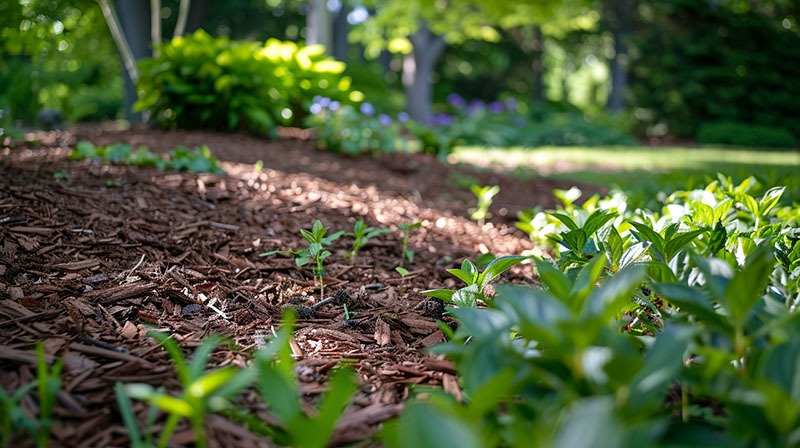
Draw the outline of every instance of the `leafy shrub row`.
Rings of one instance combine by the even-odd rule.
[[[673,193],[663,211],[625,210],[624,201],[589,200],[581,207],[574,206],[574,195],[564,195],[566,208],[549,214],[560,226],[552,228],[551,239],[562,250],[554,261],[538,259],[534,262],[542,287],[499,286],[493,298],[484,293],[480,279],[500,270],[490,264],[482,274],[469,262],[451,273],[469,284],[448,297],[460,307],[449,310],[461,323],[448,342],[433,349],[455,361],[465,398],[461,402],[439,391],[410,405],[385,433],[389,446],[438,446],[456,441],[459,446],[545,446],[568,447],[611,446],[797,446],[800,441],[800,392],[795,381],[800,358],[800,209],[797,204],[780,206],[783,188],[770,188],[759,199],[751,194],[752,179],[737,185],[723,178],[705,189]],[[477,296],[488,306],[475,308]],[[448,299],[440,290],[430,294]],[[507,256],[503,264],[517,261]]]
[[[81,141],[76,144],[69,157],[73,160],[96,159],[115,164],[125,164],[143,167],[149,167],[171,171],[185,171],[199,173],[212,173],[225,174],[218,161],[211,153],[210,149],[205,145],[190,150],[181,146],[177,147],[164,157],[152,152],[145,146],[139,146],[134,150],[130,145],[123,143],[118,143],[106,146],[97,146],[87,141]]]
[[[190,36],[176,38],[160,46],[160,56],[140,61],[141,74],[138,83],[139,99],[134,107],[148,112],[154,121],[165,128],[205,128],[223,130],[244,130],[259,133],[273,134],[277,125],[296,125],[301,123],[314,97],[322,95],[343,102],[349,102],[351,97],[358,98],[358,94],[350,95],[350,78],[341,76],[345,65],[324,55],[322,46],[300,46],[294,43],[270,39],[263,45],[248,41],[233,41],[226,38],[214,38],[200,30]]]
[[[699,143],[712,143],[759,147],[774,147],[793,148],[797,147],[797,141],[791,133],[783,129],[775,127],[735,122],[721,121],[701,124],[698,129],[696,138]]]

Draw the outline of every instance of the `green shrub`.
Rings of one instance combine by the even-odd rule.
[[[797,147],[797,141],[791,133],[783,129],[775,127],[728,121],[702,123],[699,127],[696,136],[697,141],[701,143],[711,143],[758,147],[781,147],[790,148]]]
[[[176,38],[160,47],[160,57],[141,60],[138,87],[140,97],[135,106],[137,110],[146,110],[159,125],[168,128],[208,128],[222,130],[246,130],[252,132],[273,134],[276,125],[296,125],[300,123],[314,96],[323,95],[345,102],[350,100],[350,79],[339,76],[345,68],[344,64],[325,56],[321,46],[302,47],[297,44],[270,39],[263,45],[248,41],[233,41],[226,38],[214,38],[200,30],[189,36]]]

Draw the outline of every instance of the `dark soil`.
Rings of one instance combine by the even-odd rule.
[[[521,182],[499,174],[454,167],[420,155],[351,159],[316,151],[311,141],[295,138],[269,141],[246,135],[145,130],[111,131],[95,127],[39,134],[41,145],[0,148],[0,386],[11,391],[35,379],[34,343],[43,339],[47,354],[64,359],[63,385],[55,411],[52,446],[127,446],[126,430],[121,422],[113,389],[115,382],[142,382],[179,391],[170,357],[145,334],[151,326],[170,333],[188,353],[205,335],[220,334],[237,343],[215,351],[210,367],[232,364],[242,366],[277,326],[284,306],[308,307],[320,299],[309,269],[298,269],[291,257],[258,257],[263,251],[302,248],[301,228],[309,228],[317,218],[332,231],[351,229],[358,218],[377,228],[392,228],[392,232],[371,240],[353,263],[343,257],[352,242],[348,237],[336,241],[326,265],[326,296],[341,292],[354,319],[347,323],[341,304],[326,304],[299,320],[293,349],[297,359],[301,388],[310,403],[322,390],[331,368],[344,358],[355,365],[362,387],[338,425],[332,444],[367,442],[382,422],[398,414],[413,385],[441,386],[458,397],[459,389],[453,366],[443,358],[427,354],[424,349],[444,339],[435,321],[448,319],[419,290],[459,286],[445,270],[489,251],[498,255],[517,254],[532,247],[526,236],[513,227],[517,211],[537,205],[553,206],[552,189],[570,186],[543,180]],[[100,144],[119,142],[148,145],[154,151],[208,144],[228,175],[177,173],[67,159],[70,147],[81,138]],[[470,192],[455,185],[467,175],[502,188],[492,207],[494,218],[481,229],[468,219],[468,209],[475,202]],[[206,420],[210,447],[270,446],[243,427],[216,416]],[[403,279],[394,269],[401,260],[401,223],[422,222],[409,241],[415,260],[404,264],[411,273]],[[183,424],[172,442],[177,446],[192,446],[194,434]],[[521,267],[505,276],[519,282],[532,282],[528,268]],[[34,446],[26,433],[18,430],[14,447]],[[33,393],[23,400],[23,407],[34,414],[37,405]],[[135,408],[143,420],[147,406],[138,402]],[[257,173],[252,164],[262,159],[264,170]],[[243,398],[240,406],[257,406]]]

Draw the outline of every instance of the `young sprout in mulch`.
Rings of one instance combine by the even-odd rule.
[[[58,359],[48,368],[43,342],[38,342],[36,348],[36,380],[29,383],[17,389],[13,394],[8,392],[0,385],[0,439],[0,443],[2,447],[10,446],[10,441],[15,429],[24,428],[32,437],[37,447],[44,448],[49,446],[49,437],[53,422],[52,418],[57,396],[62,384],[60,377],[60,373],[64,363],[63,359]],[[21,403],[24,397],[35,388],[38,394],[38,406],[39,412],[38,419],[31,416],[25,411]]]
[[[462,281],[467,285],[457,290],[447,289],[435,289],[422,291],[422,294],[449,302],[461,307],[476,308],[479,302],[489,303],[492,298],[487,292],[488,285],[500,275],[512,267],[528,258],[524,256],[506,256],[496,258],[486,265],[485,269],[481,273],[475,263],[465,258],[460,268],[447,269],[448,272]]]
[[[296,266],[300,267],[313,264],[312,269],[314,276],[315,283],[319,286],[320,294],[320,300],[324,300],[324,276],[326,272],[324,268],[324,260],[330,256],[332,253],[324,248],[343,235],[345,231],[338,231],[326,237],[328,229],[324,227],[319,219],[313,225],[311,230],[303,229],[300,230],[302,236],[308,243],[308,247],[298,251],[288,250],[277,250],[266,252],[259,255],[263,257],[276,254],[291,255],[295,255]]]
[[[488,210],[492,203],[494,198],[500,191],[500,186],[482,186],[475,184],[470,188],[477,200],[476,207],[469,209],[471,219],[475,220],[479,227],[483,227],[486,219],[492,216]]]
[[[363,220],[358,220],[354,226],[354,231],[345,234],[353,238],[353,243],[352,250],[347,255],[355,265],[357,255],[361,248],[363,248],[370,239],[376,236],[390,232],[390,229],[376,229],[372,227],[368,227]]]
[[[166,413],[167,419],[161,430],[158,442],[158,447],[166,447],[179,422],[184,418],[188,420],[195,434],[195,446],[202,448],[207,447],[207,441],[204,424],[206,418],[210,413],[221,412],[231,407],[229,400],[255,381],[256,373],[253,369],[240,369],[231,365],[211,370],[206,370],[209,357],[222,340],[216,337],[204,338],[189,362],[175,340],[168,335],[152,330],[149,335],[158,341],[171,357],[182,391],[178,397],[144,383],[131,384],[124,386],[124,395],[144,401]],[[119,398],[123,395],[120,390],[117,397],[122,409],[127,412],[128,400]],[[127,416],[126,421],[129,430],[136,426]],[[138,430],[134,435],[140,440]],[[151,431],[152,427],[144,429]]]
[[[398,228],[403,231],[402,244],[402,251],[400,260],[399,267],[403,267],[405,259],[409,261],[409,263],[413,262],[414,251],[408,248],[408,240],[412,232],[416,229],[420,228],[422,224],[419,222],[412,223],[407,223],[399,224]]]

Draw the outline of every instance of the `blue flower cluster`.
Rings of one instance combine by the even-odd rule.
[[[518,104],[516,100],[512,98],[502,101],[495,101],[487,103],[479,99],[474,99],[468,102],[467,100],[457,93],[451,93],[446,97],[446,101],[449,107],[455,113],[439,113],[433,114],[428,124],[435,127],[439,127],[452,125],[460,117],[471,117],[481,113],[499,114],[510,113],[514,115],[514,122],[520,126],[525,123],[523,118],[518,115]]]

